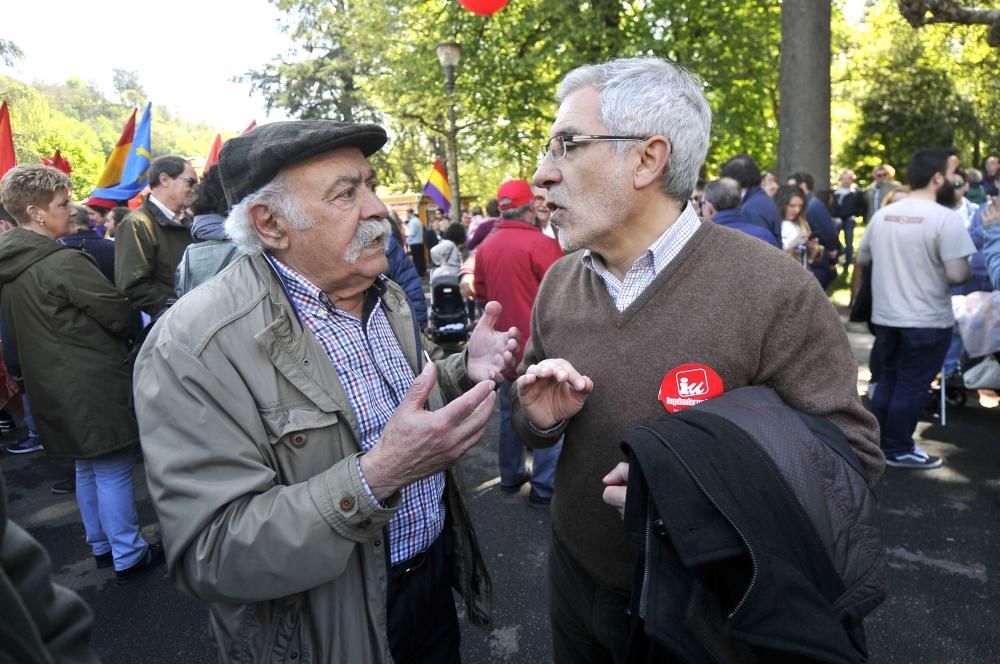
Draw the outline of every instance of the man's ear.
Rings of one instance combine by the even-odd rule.
[[[668,139],[661,135],[655,135],[639,146],[639,160],[634,171],[634,185],[636,189],[642,189],[652,185],[658,186],[672,156],[672,147]]]
[[[265,249],[271,252],[281,252],[289,247],[289,238],[285,222],[274,214],[268,206],[262,204],[252,205],[248,212],[249,220],[252,228],[257,235]]]

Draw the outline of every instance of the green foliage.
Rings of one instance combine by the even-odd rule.
[[[895,0],[875,0],[867,9],[862,25],[842,26],[834,35],[833,100],[833,130],[835,162],[856,170],[863,179],[870,176],[872,166],[885,161],[897,167],[897,180],[904,176],[906,162],[915,151],[928,147],[953,146],[958,148],[966,165],[979,165],[983,156],[1000,150],[1000,119],[994,110],[1000,91],[996,76],[1000,54],[986,43],[987,26],[930,25],[915,30],[901,17]]]
[[[444,76],[435,54],[436,43],[454,40],[462,45],[462,59],[457,69],[454,95],[459,133],[459,161],[463,194],[489,198],[503,178],[531,176],[557,107],[553,97],[560,79],[575,66],[626,56],[654,54],[680,61],[702,76],[716,117],[709,166],[713,167],[736,152],[747,151],[768,164],[775,160],[777,140],[777,61],[780,39],[780,5],[770,0],[734,3],[705,0],[514,0],[493,17],[477,17],[452,0],[388,0],[382,3],[352,4],[322,0],[275,0],[275,5],[286,13],[287,28],[298,46],[296,52],[280,58],[264,69],[246,75],[271,103],[295,116],[381,121],[394,137],[388,151],[375,158],[390,188],[419,190],[435,157],[443,161],[447,105]]]
[[[23,57],[23,53],[20,49],[14,42],[0,38],[0,62],[2,62],[8,66],[13,66],[15,61]]]
[[[103,170],[107,157],[118,141],[133,107],[110,101],[98,90],[78,79],[70,79],[62,85],[28,84],[0,76],[0,100],[9,101],[16,156],[19,163],[38,163],[42,157],[51,156],[57,148],[73,165],[72,177],[76,198],[82,199],[89,195]],[[216,132],[206,124],[193,124],[171,116],[164,108],[153,106],[152,145],[154,155],[177,154],[188,157],[204,157]],[[116,85],[121,80],[123,86],[118,95],[141,93],[142,89],[134,72],[122,72],[122,77],[116,70]],[[144,99],[135,98],[144,107]]]

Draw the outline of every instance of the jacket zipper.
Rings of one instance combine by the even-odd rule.
[[[649,574],[649,564],[651,549],[652,519],[647,516],[645,522],[645,531],[644,548],[645,560],[642,585],[640,593],[639,614],[641,619],[645,620],[647,612],[647,606]],[[652,497],[647,498],[647,515],[649,514],[652,504]]]
[[[649,427],[642,426],[638,428],[648,431],[655,437],[675,456],[687,473],[703,493],[737,533],[743,542],[746,549],[749,553],[752,565],[752,576],[747,588],[735,608],[728,614],[727,619],[731,621],[744,604],[753,588],[758,576],[758,565],[753,549],[742,531],[728,514],[721,507],[715,498],[706,488],[684,459],[680,456],[660,434]],[[645,586],[648,580],[648,556],[647,561],[641,598],[645,596],[646,590]],[[647,539],[649,530],[647,525]]]

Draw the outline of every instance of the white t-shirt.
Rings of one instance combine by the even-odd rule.
[[[909,197],[880,209],[875,213],[861,240],[859,250],[870,253],[872,264],[873,324],[904,328],[948,328],[954,325],[949,286],[943,262],[969,256],[975,253],[976,249],[958,213],[936,203],[915,197]]]
[[[798,223],[787,220],[782,222],[781,227],[781,233],[782,247],[784,251],[788,252],[800,245],[805,243],[808,239],[803,233]]]

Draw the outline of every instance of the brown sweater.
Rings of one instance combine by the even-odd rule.
[[[622,520],[616,511],[602,502],[602,477],[624,458],[619,443],[630,430],[667,412],[656,396],[666,372],[686,363],[706,364],[719,374],[726,390],[757,384],[769,384],[794,408],[829,418],[845,433],[871,479],[879,477],[884,466],[876,419],[861,405],[856,386],[857,364],[839,318],[815,278],[787,254],[745,234],[705,222],[679,254],[625,312],[618,312],[599,276],[582,266],[579,253],[566,256],[549,268],[533,310],[531,337],[520,369],[546,358],[563,358],[594,381],[594,388],[581,411],[565,425],[565,442],[557,468],[552,517],[556,537],[595,579],[613,588],[629,591],[636,554],[624,543]],[[524,444],[538,448],[553,445],[562,429],[544,437],[534,433],[514,396],[513,425]]]

